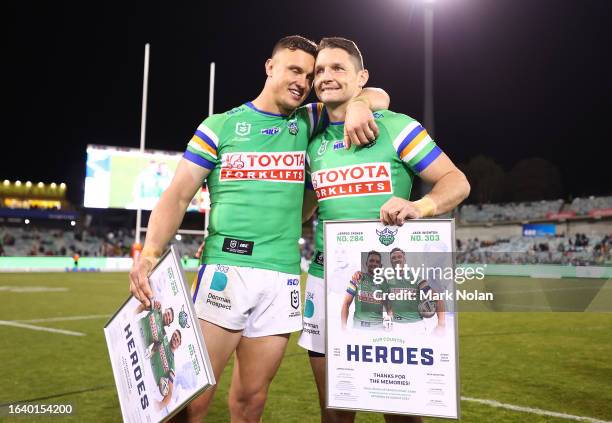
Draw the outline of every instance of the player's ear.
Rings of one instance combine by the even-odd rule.
[[[265,66],[266,74],[269,78],[270,77],[272,76],[273,63],[273,59],[271,58],[270,58],[265,62]]]
[[[369,73],[367,69],[363,69],[363,70],[358,71],[358,85],[361,89],[362,88],[366,85],[369,78]]]

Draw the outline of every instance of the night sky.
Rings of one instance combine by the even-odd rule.
[[[14,1],[4,9],[3,97],[8,111],[3,118],[1,179],[68,183],[68,198],[77,205],[82,204],[86,144],[103,144],[137,148],[139,144],[144,43],[151,42],[147,148],[181,151],[208,109],[209,61],[217,64],[215,111],[219,113],[256,97],[265,82],[264,63],[275,41],[284,35],[300,34],[317,41],[324,36],[343,36],[355,40],[362,51],[370,76],[370,86],[382,87],[391,95],[391,109],[423,120],[423,5],[417,0],[312,0],[308,1],[249,1],[141,3],[137,6],[110,2],[44,2]],[[545,157],[561,169],[565,195],[611,194],[611,155],[603,152],[610,139],[612,92],[610,0],[438,0],[435,5],[435,139],[457,164],[481,153],[492,157],[508,171],[520,158]]]

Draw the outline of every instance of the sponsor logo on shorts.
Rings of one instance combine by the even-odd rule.
[[[312,318],[314,315],[315,310],[314,297],[314,293],[312,292],[306,292],[306,299],[304,307],[304,317],[308,318]]]
[[[205,304],[209,304],[214,307],[229,310],[233,309],[232,308],[231,301],[227,298],[223,296],[219,295],[216,295],[212,293],[209,293]]]
[[[292,290],[290,296],[290,302],[291,306],[295,309],[298,309],[300,300],[299,299],[299,291],[297,290]]]
[[[320,330],[318,325],[307,322],[303,322],[303,332],[306,333],[313,335],[320,335]]]
[[[235,254],[244,255],[252,255],[253,252],[254,242],[250,241],[228,238],[224,238],[223,246],[222,247],[222,251]]]
[[[299,279],[298,279],[292,278],[294,279],[288,279],[287,282],[287,286],[298,286],[299,284]]]
[[[392,194],[391,170],[389,163],[381,162],[374,162],[355,165],[332,168],[317,171],[312,173],[311,177],[313,187],[320,202],[331,198],[336,198],[352,196],[377,195]]]
[[[227,284],[227,275],[224,273],[219,272],[215,272],[212,279],[210,289],[216,291],[222,291],[226,288]]]
[[[304,178],[305,152],[294,151],[292,152],[246,152],[228,153],[222,154],[221,161],[220,181],[230,181],[253,180],[281,182],[296,183],[304,183]]]
[[[345,145],[344,144],[344,140],[336,140],[335,142],[334,140],[333,149],[334,151],[342,149],[344,149]]]

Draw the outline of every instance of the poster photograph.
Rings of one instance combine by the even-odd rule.
[[[454,243],[454,221],[450,219],[420,219],[408,221],[401,227],[384,226],[377,221],[337,221],[324,223],[327,340],[326,345],[327,367],[327,406],[331,408],[451,418],[459,418],[457,318],[455,306],[454,261],[452,252]]]
[[[147,309],[132,295],[110,320],[104,329],[124,422],[154,422],[165,421],[175,414],[193,398],[216,383],[214,376],[189,294],[176,248],[172,246],[162,257],[149,276],[149,281],[153,292],[152,307]]]

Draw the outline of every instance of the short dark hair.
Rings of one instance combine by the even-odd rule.
[[[316,58],[317,52],[317,47],[316,43],[304,37],[297,35],[282,37],[274,46],[272,52],[273,57],[279,50],[284,49],[288,49],[292,51],[301,50],[311,55]]]
[[[392,254],[397,251],[401,252],[404,256],[405,254],[405,253],[401,248],[397,247],[396,247],[391,250],[390,254]]]
[[[355,42],[351,40],[345,38],[339,37],[326,37],[321,39],[317,49],[317,53],[326,48],[336,48],[345,50],[352,58],[355,64],[357,71],[363,70],[364,68],[363,58],[361,53]]]
[[[370,256],[375,255],[379,256],[379,257],[382,261],[382,254],[377,251],[373,250],[369,252],[368,253],[366,260],[366,261],[369,260]]]

